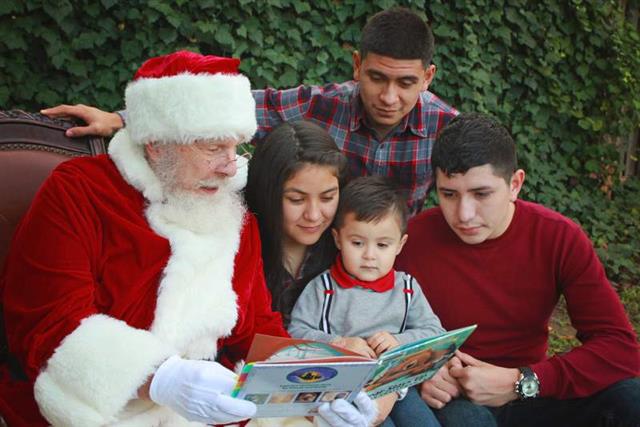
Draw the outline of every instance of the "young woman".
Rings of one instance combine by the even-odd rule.
[[[248,179],[245,194],[249,209],[257,216],[261,234],[265,276],[273,299],[273,308],[281,312],[286,326],[293,307],[304,286],[314,277],[332,264],[337,253],[329,229],[336,212],[339,196],[339,188],[347,182],[347,161],[327,132],[316,124],[304,120],[282,124],[272,131],[257,147],[249,164]]]
[[[347,183],[348,175],[346,157],[341,153],[328,133],[316,124],[306,121],[284,122],[273,130],[257,147],[249,163],[248,177],[245,196],[249,208],[257,217],[261,235],[265,277],[273,299],[273,308],[282,314],[285,326],[288,326],[292,309],[306,284],[334,262],[337,252],[330,230],[338,205],[340,187]],[[395,427],[391,418],[396,416],[411,420],[418,426],[429,412],[415,390],[411,389],[407,397],[394,406],[396,396],[388,395],[376,401],[380,414],[376,424],[384,420],[380,427]],[[262,421],[260,425],[299,426],[299,422],[289,419],[271,419],[271,421]],[[387,416],[393,407],[391,417]]]

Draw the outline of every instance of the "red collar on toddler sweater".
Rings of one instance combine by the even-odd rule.
[[[374,281],[363,281],[349,274],[344,268],[340,254],[338,254],[336,261],[332,266],[330,270],[330,274],[340,287],[345,288],[351,288],[357,286],[377,292],[385,292],[391,290],[394,286],[395,271],[393,268],[384,276]]]

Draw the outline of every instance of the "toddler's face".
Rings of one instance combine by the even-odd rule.
[[[407,235],[402,235],[398,219],[394,214],[390,213],[377,222],[363,222],[355,220],[355,214],[350,213],[345,216],[343,226],[338,230],[332,230],[336,244],[341,253],[341,257],[346,271],[358,279],[365,281],[374,281],[386,275],[392,268],[396,257],[399,253],[407,239]]]

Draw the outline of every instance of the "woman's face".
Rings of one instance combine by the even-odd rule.
[[[283,190],[283,227],[285,243],[309,246],[314,244],[318,241],[322,234],[331,224],[336,212],[339,196],[339,183],[335,167],[330,166],[306,164],[285,182]]]

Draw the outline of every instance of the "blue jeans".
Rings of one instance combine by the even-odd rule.
[[[421,398],[415,387],[410,387],[404,399],[396,402],[387,419],[379,426],[384,427],[440,427],[440,424],[431,409]]]
[[[541,398],[523,401],[514,401],[497,409],[476,405],[463,398],[455,399],[443,408],[434,412],[441,424],[445,427],[518,426],[525,427],[529,426],[562,427],[572,426],[581,427],[640,427],[640,377],[621,381],[589,397],[563,400]]]

